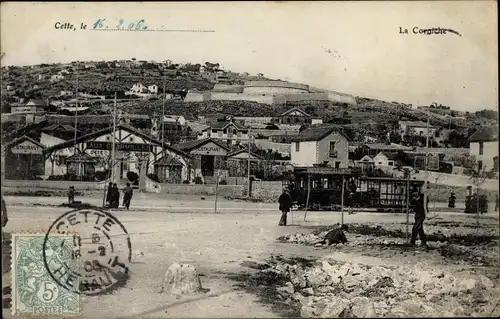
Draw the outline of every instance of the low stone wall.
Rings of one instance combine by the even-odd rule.
[[[283,190],[283,181],[252,181],[252,188],[251,193],[252,197],[258,199],[275,200],[277,201]]]
[[[74,186],[75,190],[103,190],[105,186],[110,181],[94,182],[63,181],[34,180],[4,180],[1,187],[24,189],[39,189],[62,190],[68,190],[70,186]]]
[[[210,196],[211,195],[215,195],[216,191],[216,185],[200,184],[169,184],[157,183],[149,179],[146,182],[146,191],[148,192],[170,194],[204,195]],[[236,197],[243,196],[245,192],[246,186],[244,185],[219,185],[217,189],[218,196],[225,196]]]

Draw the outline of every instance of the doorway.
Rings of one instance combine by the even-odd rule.
[[[205,176],[214,176],[214,161],[214,156],[212,155],[201,155],[201,165],[202,175]]]

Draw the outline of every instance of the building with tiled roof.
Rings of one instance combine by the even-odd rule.
[[[496,126],[491,126],[481,127],[469,138],[470,144],[470,150],[469,154],[475,157],[479,169],[484,169],[487,171],[494,170],[498,172],[499,166],[499,160],[498,133],[499,128],[497,124]]]
[[[342,129],[334,125],[320,124],[322,125],[314,125],[304,130],[292,139],[291,152],[291,164],[295,166],[313,166],[319,164],[325,164],[337,168],[344,168],[348,167],[348,138],[343,134]]]

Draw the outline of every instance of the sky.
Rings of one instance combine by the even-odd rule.
[[[484,109],[498,109],[498,62],[497,1],[331,2],[274,2],[222,3],[159,3],[28,3],[2,2],[0,9],[2,65],[27,65],[76,61],[130,59],[163,61],[169,59],[176,63],[192,63],[219,62],[224,69],[236,72],[263,73],[266,77],[307,84],[311,86],[360,96],[419,105],[428,105],[435,102],[460,110],[473,111]],[[126,25],[131,21],[144,20],[149,29],[211,30],[216,32],[144,32],[92,31],[93,24],[99,19],[106,19],[105,24],[112,29],[122,18]],[[412,34],[413,27],[424,29],[435,27],[455,30],[461,34],[430,35]],[[74,24],[78,30],[55,30],[55,22]],[[409,34],[400,34],[400,28],[408,30]],[[80,30],[81,23],[88,25],[86,30]]]

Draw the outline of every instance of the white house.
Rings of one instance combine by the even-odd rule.
[[[331,166],[337,168],[348,168],[348,138],[340,132],[338,126],[327,125],[323,125],[312,126],[304,130],[292,139],[291,152],[291,164],[295,166],[312,166],[315,164],[321,164],[326,162]]]
[[[130,92],[137,93],[144,93],[149,89],[141,83],[135,83],[130,90]]]
[[[405,136],[422,136],[426,137],[428,133],[431,140],[434,137],[437,127],[430,125],[427,129],[427,123],[420,121],[399,121],[399,131],[402,138]]]
[[[473,134],[469,139],[470,143],[470,154],[476,158],[478,165],[479,170],[485,168],[488,172],[493,169],[498,171],[498,158],[499,154],[498,141],[498,125],[496,126],[484,127],[480,127],[478,131]]]
[[[150,93],[157,94],[158,92],[158,86],[154,84],[152,85],[150,85],[149,84],[148,89]]]
[[[56,82],[64,79],[65,78],[64,75],[58,74],[54,74],[56,75],[52,75],[50,79],[50,82]]]
[[[397,163],[397,154],[387,154],[387,155],[382,152],[378,153],[373,159],[374,165],[376,168],[381,167],[395,167]]]
[[[242,142],[246,143],[249,137],[248,132],[248,128],[238,123],[233,122],[233,118],[229,118],[228,120],[224,121],[220,121],[213,123],[210,127],[203,130],[199,136],[198,134],[198,139],[211,138],[224,141],[231,145],[236,145]]]

